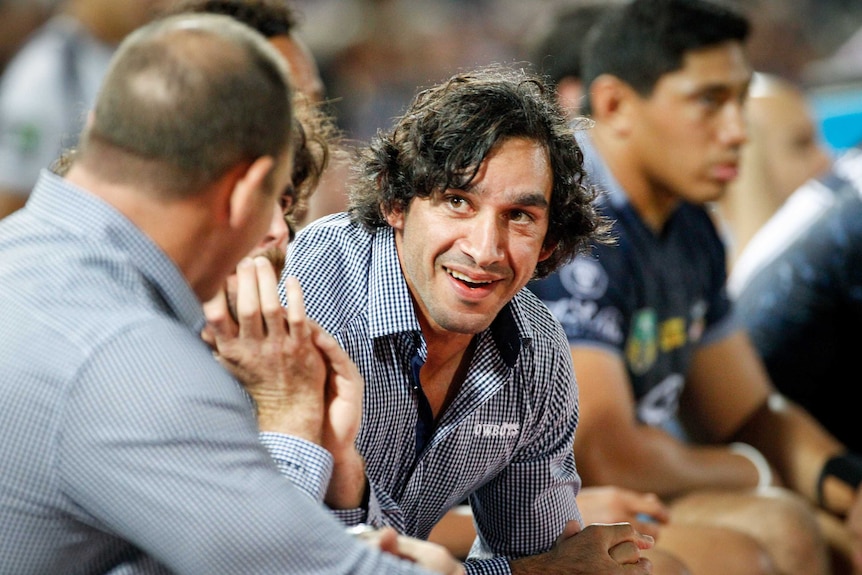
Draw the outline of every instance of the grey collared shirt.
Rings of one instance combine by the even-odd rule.
[[[145,235],[107,203],[45,171],[25,208],[0,222],[0,441],[0,573],[18,575],[55,573],[102,574],[122,563],[157,564],[166,571],[187,574],[282,573],[422,573],[416,566],[380,554],[345,534],[343,526],[316,501],[331,473],[331,457],[319,447],[295,438],[280,436],[293,450],[277,465],[260,443],[251,403],[239,384],[219,365],[198,335],[205,321],[198,301],[176,265]],[[288,458],[294,480],[306,482],[302,491],[278,472]]]

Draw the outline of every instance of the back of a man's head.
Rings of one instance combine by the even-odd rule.
[[[147,179],[150,187],[172,196],[192,193],[214,181],[235,165],[264,156],[278,157],[288,149],[292,122],[291,89],[284,61],[261,34],[227,16],[204,14],[188,14],[163,18],[137,30],[121,44],[106,75],[89,124],[82,137],[79,160],[104,179],[120,182],[133,178]]]
[[[729,6],[712,0],[633,0],[591,27],[582,54],[582,80],[587,87],[601,74],[612,74],[627,83],[643,97],[650,95],[656,83],[663,75],[682,68],[684,58],[689,52],[730,41],[744,42],[750,33],[750,24],[746,17]]]
[[[562,7],[553,14],[552,24],[528,47],[530,60],[539,72],[548,76],[554,85],[564,78],[569,77],[580,79],[582,75],[581,53],[584,42],[591,27],[617,4],[608,0],[601,0],[591,4],[580,4]]]

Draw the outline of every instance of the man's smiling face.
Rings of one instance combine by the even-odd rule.
[[[487,156],[468,190],[450,189],[412,200],[407,211],[390,213],[386,219],[396,232],[396,243],[403,271],[415,303],[423,329],[474,335],[487,328],[500,311],[533,276],[537,263],[551,254],[543,246],[549,223],[549,209],[553,180],[547,150],[536,142],[521,138],[513,138],[502,142]]]

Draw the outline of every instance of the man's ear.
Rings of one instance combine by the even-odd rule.
[[[390,210],[381,209],[389,226],[397,230],[402,230],[404,225],[404,212],[403,207],[398,206]]]
[[[263,156],[256,159],[250,164],[242,164],[229,171],[227,175],[228,179],[225,184],[230,193],[226,207],[228,211],[228,221],[232,227],[239,227],[250,217],[254,216],[261,200],[259,196],[269,173],[273,170],[276,161],[270,156]]]
[[[590,86],[590,95],[591,115],[595,120],[611,127],[615,130],[628,131],[631,119],[632,105],[632,98],[636,96],[634,90],[627,84],[613,75],[603,74],[596,78]]]
[[[547,259],[551,256],[558,246],[558,242],[554,242],[546,246],[543,246],[538,257],[538,261],[541,262]]]

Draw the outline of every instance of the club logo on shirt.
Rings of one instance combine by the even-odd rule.
[[[604,295],[609,283],[607,274],[603,267],[594,259],[586,256],[579,256],[568,265],[564,266],[559,273],[560,280],[563,286],[570,294],[587,299],[596,299]]]
[[[673,317],[662,322],[659,328],[660,338],[660,347],[662,352],[666,353],[678,348],[683,347],[687,341],[685,327],[685,319],[682,317]]]
[[[658,329],[656,311],[648,308],[640,310],[634,314],[629,336],[626,343],[625,353],[628,364],[634,374],[640,375],[646,372],[654,363],[657,357],[657,333]]]
[[[479,437],[512,437],[517,436],[520,430],[520,424],[517,422],[509,422],[500,424],[480,423],[475,424],[474,429],[474,436]]]

